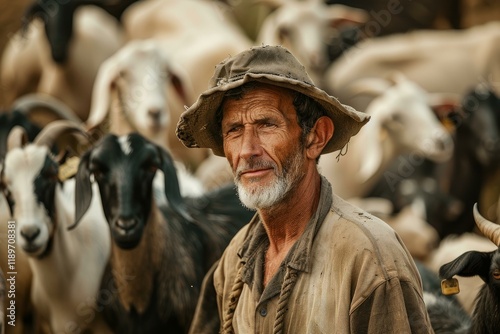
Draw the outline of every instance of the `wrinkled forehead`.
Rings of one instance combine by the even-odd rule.
[[[261,113],[272,112],[279,112],[283,114],[295,114],[295,110],[293,103],[295,97],[297,93],[289,89],[272,85],[261,83],[254,83],[254,84],[241,87],[241,89],[236,89],[228,92],[224,98],[221,106],[222,112],[222,120],[225,121],[241,117],[244,115],[248,115],[253,112]]]

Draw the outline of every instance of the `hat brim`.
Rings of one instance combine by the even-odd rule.
[[[329,95],[324,91],[309,83],[274,74],[262,73],[247,73],[242,76],[234,78],[208,90],[201,94],[196,102],[182,114],[178,123],[176,133],[185,146],[195,148],[210,148],[216,156],[224,156],[223,143],[220,127],[215,121],[216,114],[227,91],[252,81],[270,84],[294,90],[312,98],[322,106],[333,121],[335,128],[333,136],[323,150],[322,154],[330,153],[342,149],[353,135],[357,134],[363,125],[367,123],[371,116],[357,111],[353,108],[341,103],[334,97]]]

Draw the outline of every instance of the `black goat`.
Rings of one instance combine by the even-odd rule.
[[[500,326],[500,246],[499,249],[489,252],[470,251],[463,254],[454,260],[442,266],[439,271],[439,276],[443,279],[448,279],[456,275],[465,277],[478,276],[485,282],[477,296],[469,333],[498,333]],[[476,203],[473,210],[475,222],[478,228],[485,236],[497,245],[500,245],[500,226],[487,220],[479,214]]]
[[[171,333],[186,333],[193,316],[202,281],[206,272],[220,256],[232,237],[256,213],[243,207],[239,201],[233,186],[219,189],[199,198],[182,198],[179,189],[179,184],[173,160],[168,152],[135,133],[120,137],[110,134],[103,137],[94,147],[82,156],[76,177],[76,224],[85,213],[91,201],[91,176],[93,176],[99,187],[103,210],[111,231],[113,241],[109,271],[103,280],[103,291],[114,293],[112,298],[104,302],[104,316],[116,333],[158,333],[167,331]],[[156,173],[161,171],[164,175],[164,194],[159,194],[153,180]]]
[[[139,0],[68,0],[64,1],[44,0],[35,0],[27,9],[23,17],[23,25],[25,29],[32,20],[37,17],[41,18],[44,23],[46,35],[49,42],[53,61],[59,64],[63,64],[67,60],[68,46],[73,34],[73,26],[74,14],[78,7],[86,5],[94,5],[103,9],[111,15],[120,20],[123,13],[130,5]]]

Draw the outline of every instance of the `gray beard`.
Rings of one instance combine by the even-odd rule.
[[[302,148],[298,148],[295,153],[288,157],[283,166],[282,172],[278,174],[278,167],[272,162],[268,162],[250,161],[246,163],[246,166],[238,168],[235,179],[235,183],[237,187],[239,199],[246,207],[253,210],[260,209],[267,209],[283,201],[290,191],[295,188],[299,181],[303,178],[304,174],[301,170],[301,166],[304,159]],[[254,168],[256,167],[272,167],[276,176],[272,183],[268,185],[257,185],[257,180],[255,186],[250,189],[245,188],[240,181],[239,172],[246,168]]]

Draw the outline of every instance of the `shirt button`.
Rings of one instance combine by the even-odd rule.
[[[263,307],[263,308],[260,309],[260,314],[263,318],[264,317],[267,315],[267,309]]]

